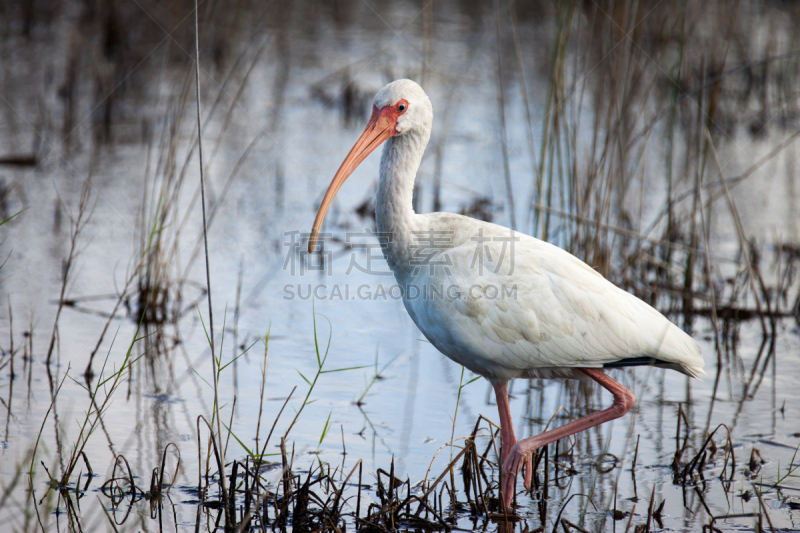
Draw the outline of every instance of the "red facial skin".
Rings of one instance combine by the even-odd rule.
[[[387,106],[379,109],[374,105],[371,117],[364,131],[348,154],[335,175],[321,203],[313,225],[308,246],[309,253],[313,252],[324,218],[331,203],[339,189],[360,163],[385,140],[397,134],[397,123],[400,116],[408,110],[409,105],[406,100],[402,99],[393,105]]]

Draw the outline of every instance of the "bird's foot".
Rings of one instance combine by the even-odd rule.
[[[501,486],[504,499],[505,508],[511,510],[511,502],[515,493],[516,479],[517,474],[524,466],[524,487],[530,490],[533,470],[533,466],[532,455],[536,448],[525,445],[523,440],[515,444],[511,449],[503,462],[501,470]]]

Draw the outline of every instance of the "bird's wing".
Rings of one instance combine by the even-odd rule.
[[[561,249],[539,240],[495,225],[459,217],[458,221],[450,221],[458,233],[452,248],[444,251],[449,260],[435,270],[421,269],[414,278],[416,283],[440,288],[441,296],[407,303],[412,316],[425,334],[442,351],[476,372],[500,378],[502,372],[520,375],[529,370],[556,368],[599,367],[634,358],[649,357],[692,375],[702,374],[703,359],[694,340],[646,303],[613,285],[583,262]],[[435,221],[441,228],[449,218]]]

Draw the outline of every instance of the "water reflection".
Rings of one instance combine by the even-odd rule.
[[[798,229],[795,154],[797,133],[796,6],[743,2],[735,12],[725,5],[477,3],[278,3],[262,5],[211,3],[201,7],[204,127],[216,320],[222,347],[223,422],[232,429],[225,454],[243,488],[236,497],[237,520],[281,529],[327,524],[321,511],[294,523],[303,493],[311,510],[346,486],[335,524],[400,519],[369,505],[421,494],[445,471],[420,514],[431,523],[481,529],[579,527],[601,531],[650,525],[692,532],[711,523],[719,529],[766,526],[791,530],[797,520],[795,469],[798,361]],[[191,6],[182,3],[61,3],[39,0],[3,8],[3,118],[0,125],[0,220],[20,213],[0,227],[4,310],[2,320],[3,487],[0,512],[11,529],[104,528],[112,521],[123,529],[211,529],[225,514],[216,497],[214,453],[202,420],[212,420],[208,345],[198,309],[204,302],[193,107]],[[286,284],[378,286],[387,280],[348,268],[354,258],[363,266],[370,251],[349,247],[346,233],[372,231],[377,158],[366,160],[329,213],[329,274],[287,272],[286,232],[306,231],[325,186],[368,114],[371,95],[385,82],[403,75],[423,80],[436,109],[435,133],[419,175],[415,203],[421,211],[440,209],[511,224],[570,250],[692,331],[714,373],[701,383],[652,368],[616,373],[638,398],[634,412],[614,424],[553,445],[540,457],[534,494],[517,496],[522,522],[510,526],[498,517],[491,423],[495,410],[488,386],[480,380],[465,387],[455,416],[461,370],[423,340],[398,300],[311,301],[282,298]],[[518,426],[531,435],[609,404],[600,391],[573,382],[519,381],[513,385],[512,409]],[[450,449],[441,445],[472,433],[479,467],[466,488],[464,455],[449,475]],[[326,369],[368,367],[322,375],[304,404],[318,362],[313,313],[319,352],[330,351]],[[280,444],[300,408],[303,413]]]

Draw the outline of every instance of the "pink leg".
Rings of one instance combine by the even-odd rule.
[[[614,395],[614,404],[610,407],[536,436],[519,441],[510,451],[508,455],[504,457],[501,473],[501,485],[506,508],[510,509],[510,505],[515,489],[515,478],[517,473],[525,463],[526,467],[526,487],[530,482],[529,474],[531,458],[534,451],[553,442],[622,416],[630,410],[634,403],[634,394],[606,374],[600,369],[582,367],[581,371]],[[498,406],[501,412],[501,420],[504,425],[503,414],[498,394]],[[508,405],[506,400],[505,408],[507,413]],[[505,393],[505,384],[502,391]]]
[[[500,419],[501,431],[501,460],[504,465],[506,459],[511,451],[516,446],[517,442],[512,421],[507,393],[507,382],[494,386]],[[526,466],[525,471],[525,477],[527,485],[529,486],[532,469],[532,456],[529,456],[524,462]],[[503,479],[504,475],[501,467],[501,486],[503,486]],[[516,472],[510,476],[513,480]]]

